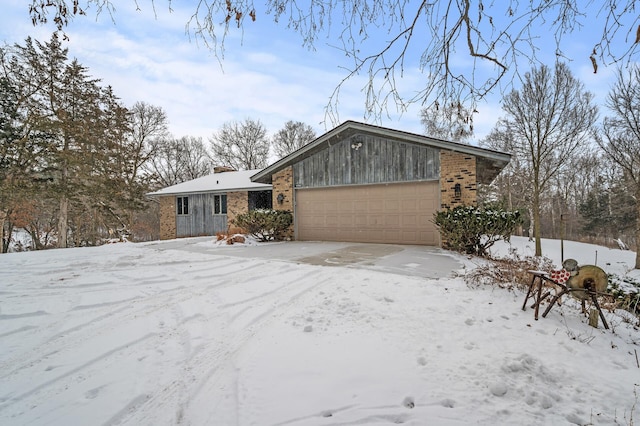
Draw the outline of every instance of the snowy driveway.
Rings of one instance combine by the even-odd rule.
[[[269,243],[254,245],[237,245],[225,247],[224,255],[250,259],[276,260],[322,266],[342,266],[435,279],[454,276],[463,266],[459,258],[437,247],[404,245],[351,243],[331,242],[296,242]],[[180,250],[196,253],[221,254],[219,247],[211,244],[211,236],[152,243],[148,246],[160,250]]]
[[[450,275],[443,265],[460,266],[456,259],[440,252],[408,247],[340,244],[273,244],[255,247],[216,247],[210,238],[146,244],[120,244],[91,248],[0,255],[0,425],[165,425],[276,426],[338,425],[589,424],[613,424],[628,418],[633,402],[637,371],[633,351],[640,338],[628,325],[609,319],[617,334],[589,328],[575,311],[557,309],[546,320],[533,323],[531,313],[519,310],[523,294],[492,288],[469,288],[461,278],[425,279],[425,273]]]

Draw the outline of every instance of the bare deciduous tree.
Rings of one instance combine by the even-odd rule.
[[[432,137],[451,141],[464,142],[473,136],[473,113],[471,112],[460,103],[454,104],[448,103],[441,106],[437,101],[434,105],[424,108],[420,111],[421,122],[424,128],[425,135]]]
[[[528,205],[525,198],[525,190],[529,185],[531,172],[530,171],[530,162],[520,156],[514,155],[509,163],[496,178],[492,184],[496,192],[488,196],[489,200],[502,201],[509,210],[524,208]],[[516,144],[514,137],[514,132],[510,129],[511,123],[501,118],[498,122],[487,136],[480,142],[482,146],[492,149],[510,153],[514,153]]]
[[[235,121],[224,123],[221,129],[211,137],[212,156],[219,165],[230,166],[237,170],[250,170],[264,168],[267,164],[269,149],[269,142],[265,126],[258,120],[246,119],[242,122]]]
[[[597,144],[580,147],[572,157],[569,167],[562,167],[551,179],[546,190],[541,197],[541,233],[543,237],[558,239],[563,235],[566,239],[581,240],[588,238],[591,242],[607,245],[613,243],[624,246],[621,242],[630,245],[635,241],[635,230],[636,222],[633,218],[636,207],[628,203],[630,191],[621,189],[629,187],[621,171],[602,151]],[[527,219],[533,217],[531,202],[531,172],[530,161],[515,154],[509,163],[489,186],[480,188],[479,196],[483,200],[492,202],[497,201],[511,210],[516,209],[527,212],[525,223],[527,226],[529,235],[533,236],[533,222]],[[481,145],[494,149],[507,152],[514,152],[513,134],[504,120],[500,120],[487,137],[481,141]]]
[[[106,191],[112,192],[112,197],[106,197],[119,207],[120,213],[115,212],[113,206],[102,205],[112,218],[117,220],[121,224],[116,230],[122,234],[130,235],[134,222],[134,217],[139,210],[143,209],[146,202],[144,195],[148,191],[149,175],[145,173],[145,166],[153,154],[154,140],[166,136],[168,119],[163,109],[143,102],[136,102],[130,110],[120,106],[116,100],[110,110],[109,120],[107,126],[109,156],[103,167],[110,177],[102,188]],[[119,126],[118,123],[127,123]],[[112,92],[110,87],[107,92]]]
[[[166,138],[168,133],[168,118],[166,113],[162,107],[151,105],[144,102],[136,102],[129,111],[131,115],[130,151],[135,157],[135,171],[132,176],[137,176],[138,171],[153,153],[154,141],[162,138]]]
[[[282,158],[302,147],[312,141],[316,137],[316,133],[311,126],[299,121],[288,121],[282,129],[280,130],[273,136],[272,143],[275,153],[278,158]]]
[[[621,68],[618,72],[617,79],[607,98],[607,106],[614,115],[606,117],[603,123],[603,129],[604,139],[598,139],[598,144],[606,153],[623,171],[631,186],[631,190],[635,198],[638,218],[636,228],[636,254],[635,269],[640,269],[640,66],[634,65],[625,73]]]
[[[213,161],[202,137],[184,136],[179,139],[178,143],[187,148],[183,154],[182,163],[183,175],[186,180],[192,180],[210,174],[212,170]]]
[[[503,109],[507,115],[506,120],[513,135],[515,154],[529,163],[531,176],[531,208],[533,219],[536,255],[541,256],[541,223],[540,218],[541,198],[552,178],[564,167],[570,167],[576,151],[581,145],[588,144],[592,137],[592,127],[597,117],[597,107],[592,103],[593,95],[584,90],[583,84],[573,76],[566,64],[557,63],[554,72],[544,65],[525,74],[522,88],[511,92],[504,98]]]
[[[187,136],[179,138],[163,138],[154,141],[153,153],[146,168],[147,172],[151,174],[155,183],[159,187],[165,187],[201,177],[211,173],[212,169],[212,162],[209,153],[203,140],[201,137]]]
[[[253,0],[199,0],[193,3],[193,12],[187,24],[190,33],[210,47],[219,57],[223,57],[225,37],[233,30],[246,31],[246,26],[268,15],[299,34],[304,46],[313,48],[320,37],[338,34],[331,42],[351,60],[346,77],[337,85],[326,111],[334,122],[338,122],[337,111],[340,88],[345,81],[358,75],[368,74],[364,89],[366,114],[379,118],[390,103],[403,110],[411,102],[430,103],[437,99],[444,103],[468,102],[472,105],[498,87],[508,88],[519,75],[519,60],[539,65],[537,55],[540,50],[553,51],[559,58],[571,56],[564,43],[566,36],[588,26],[589,35],[597,34],[591,56],[582,58],[568,58],[592,64],[595,73],[599,64],[636,59],[640,48],[639,21],[634,0],[604,0],[597,2],[574,0],[557,0],[526,2],[514,0],[488,2],[465,0],[421,1],[399,0],[315,0],[304,2],[293,0],[267,0],[264,4],[256,5]],[[89,9],[115,17],[115,8],[111,0],[87,0],[86,6],[75,0],[31,0],[27,5],[34,26],[52,20],[60,31],[77,15],[84,15]],[[425,75],[424,86],[402,93],[396,82],[409,67],[418,67]],[[148,8],[153,14],[162,1],[152,1]],[[467,56],[464,69],[459,66],[462,54]],[[375,34],[386,34],[380,42],[375,39]],[[145,6],[136,2],[138,10]],[[171,10],[172,4],[169,0],[166,5]]]

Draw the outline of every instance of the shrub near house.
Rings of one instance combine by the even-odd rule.
[[[283,240],[293,221],[293,216],[291,212],[284,210],[258,209],[237,216],[233,221],[235,225],[246,230],[247,232],[261,241],[278,241]]]
[[[515,229],[522,224],[522,218],[519,211],[507,211],[498,207],[486,206],[482,208],[474,206],[459,206],[452,209],[448,209],[437,212],[434,216],[434,222],[441,232],[444,248],[485,257],[489,248],[498,240],[508,241]]]

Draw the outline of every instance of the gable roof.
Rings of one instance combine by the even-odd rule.
[[[357,133],[364,133],[409,143],[428,146],[439,149],[474,155],[477,159],[477,178],[480,183],[490,183],[510,161],[511,155],[507,153],[487,149],[461,143],[443,140],[421,135],[368,124],[352,121],[346,121],[308,144],[253,175],[250,179],[254,182],[270,183],[273,174]]]
[[[271,190],[272,186],[268,184],[252,182],[250,177],[260,171],[258,170],[249,170],[245,171],[232,171],[220,173],[215,173],[199,178],[164,188],[146,195],[151,196],[178,195],[196,193],[239,191]]]

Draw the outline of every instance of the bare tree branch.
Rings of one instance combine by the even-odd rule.
[[[201,177],[210,174],[212,170],[212,160],[204,142],[201,137],[187,136],[179,138],[165,137],[152,140],[153,152],[145,168],[159,187],[165,187]]]
[[[603,129],[604,139],[597,138],[598,144],[605,152],[623,171],[631,185],[631,190],[635,199],[637,217],[640,217],[640,66],[634,65],[625,72],[621,69],[618,70],[617,80],[607,98],[607,106],[614,115],[604,118]],[[638,220],[636,227],[636,261],[635,268],[640,270],[640,219]]]
[[[245,119],[243,123],[235,121],[224,123],[221,129],[210,138],[213,160],[219,165],[230,166],[237,170],[250,170],[264,168],[267,164],[269,149],[269,141],[266,136],[266,127],[258,120]]]
[[[575,0],[494,1],[490,2],[465,0],[420,1],[400,0],[312,0],[266,0],[264,7],[256,7],[253,0],[198,0],[186,25],[188,34],[205,43],[219,58],[224,58],[225,38],[232,31],[242,31],[254,21],[268,17],[299,34],[303,46],[314,49],[322,36],[326,35],[330,43],[352,61],[343,80],[338,83],[326,108],[326,116],[333,122],[340,121],[338,112],[340,89],[348,81],[363,74],[368,77],[364,88],[364,117],[378,119],[392,107],[403,112],[412,102],[427,105],[439,100],[442,104],[463,102],[473,110],[477,102],[496,90],[509,91],[514,80],[520,77],[523,63],[539,65],[539,51],[552,49],[558,59],[583,61],[592,64],[596,73],[598,65],[637,60],[640,44],[636,41],[640,21],[635,0],[604,0],[600,2]],[[88,0],[83,8],[77,0],[31,0],[28,7],[34,25],[46,24],[51,18],[59,31],[63,30],[76,15],[84,15],[93,6],[98,14],[105,10],[113,16],[115,9],[110,0]],[[582,28],[589,17],[589,34],[601,33],[589,57],[573,58],[566,52],[565,37]],[[398,80],[409,67],[419,69],[425,76],[422,86],[403,92],[398,85]],[[472,66],[461,67],[456,63],[465,57],[472,59]],[[547,34],[552,34],[555,46],[544,45]],[[157,0],[152,0],[151,8],[155,14]],[[387,41],[379,41],[384,33]],[[171,10],[172,0],[166,0]]]
[[[272,146],[277,157],[282,158],[302,147],[315,139],[316,135],[312,127],[302,122],[288,121],[283,128],[276,132],[272,139]]]
[[[532,209],[536,242],[536,255],[541,255],[540,234],[540,215],[541,197],[545,192],[551,179],[563,169],[569,167],[577,150],[591,140],[593,126],[597,117],[597,109],[592,101],[593,96],[584,90],[583,84],[573,76],[566,64],[557,62],[554,72],[544,65],[526,74],[522,89],[513,91],[504,98],[503,109],[507,114],[506,120],[515,142],[513,148],[515,155],[522,158],[530,165]]]

